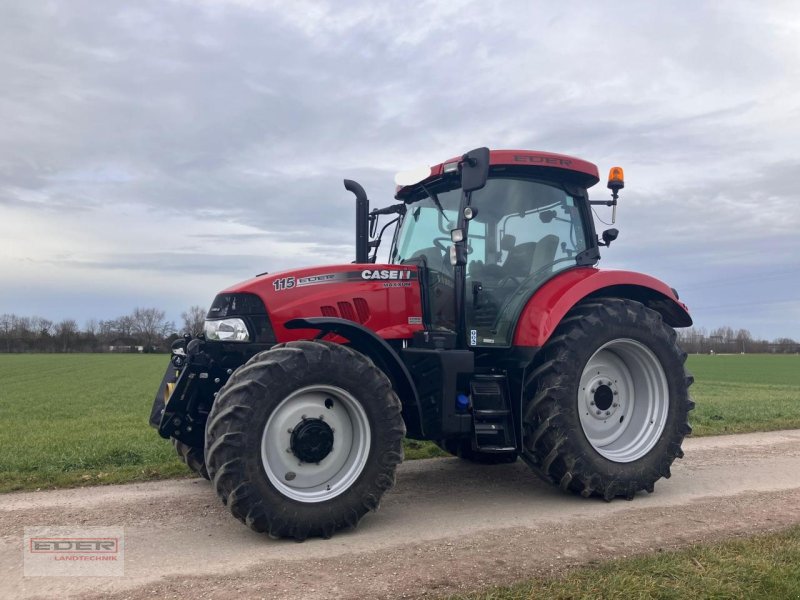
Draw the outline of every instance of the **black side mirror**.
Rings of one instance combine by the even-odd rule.
[[[617,239],[619,232],[616,228],[613,228],[603,231],[602,236],[603,241],[605,246],[610,246],[611,242]]]
[[[490,152],[488,148],[482,147],[471,151],[463,155],[461,166],[461,186],[463,192],[471,192],[483,188],[487,181],[489,168]]]

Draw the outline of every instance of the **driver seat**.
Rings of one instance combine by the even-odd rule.
[[[541,238],[537,244],[532,258],[530,274],[535,274],[541,270],[545,274],[551,272],[557,249],[558,251],[559,238],[551,233]],[[550,267],[548,271],[544,271],[548,266]]]
[[[518,245],[515,244],[516,240],[515,236],[508,234],[503,236],[500,246],[504,250],[508,252],[506,259],[501,267],[502,271],[502,277],[525,278],[532,272],[531,266],[534,260],[537,244],[536,242],[525,242]]]

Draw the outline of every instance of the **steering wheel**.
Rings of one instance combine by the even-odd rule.
[[[443,242],[450,242],[450,238],[444,237],[433,238],[433,243],[436,248],[440,250],[443,254],[447,255],[449,251]]]

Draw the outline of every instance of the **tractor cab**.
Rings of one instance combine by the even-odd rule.
[[[588,163],[564,156],[530,152],[496,151],[484,157],[489,167],[481,188],[465,192],[458,172],[447,163],[434,167],[424,180],[399,188],[397,197],[408,204],[403,210],[390,253],[390,263],[419,265],[427,280],[426,317],[431,329],[460,333],[458,289],[463,286],[463,308],[466,346],[507,347],[511,345],[514,326],[525,303],[540,286],[557,273],[569,268],[594,264],[598,260],[597,240],[589,210],[586,188],[597,182],[596,168]],[[463,245],[463,257],[459,257],[458,244]]]

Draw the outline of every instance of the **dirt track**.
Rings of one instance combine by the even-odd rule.
[[[396,488],[386,496],[379,512],[367,516],[356,531],[340,533],[330,540],[310,540],[302,544],[272,540],[249,531],[225,511],[205,481],[185,480],[0,496],[0,598],[91,596],[122,598],[172,597],[339,598],[436,596],[563,570],[574,565],[713,539],[779,529],[800,522],[800,430],[688,440],[685,444],[686,458],[674,466],[672,479],[658,483],[654,495],[640,494],[633,502],[588,500],[565,495],[534,477],[523,464],[497,466],[470,465],[456,459],[437,459],[407,463],[399,468]],[[125,578],[22,578],[22,532],[25,525],[125,525]]]

